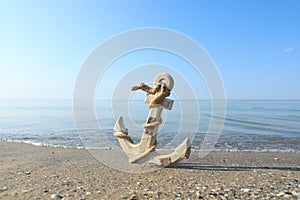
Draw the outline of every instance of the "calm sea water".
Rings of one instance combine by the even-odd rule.
[[[117,140],[113,135],[113,127],[116,120],[122,111],[127,111],[128,115],[125,114],[125,123],[129,131],[129,135],[133,137],[134,141],[138,142],[143,131],[142,125],[146,120],[148,109],[147,105],[142,101],[95,101],[95,115],[100,128],[98,129],[78,129],[74,120],[73,113],[72,101],[0,101],[0,139],[5,140],[32,143],[38,145],[47,145],[82,148],[96,147],[119,148]],[[220,137],[216,139],[215,150],[221,150],[244,151],[291,151],[300,152],[300,101],[227,101],[227,112],[225,118],[225,123]],[[192,148],[196,150],[200,149],[204,138],[207,133],[208,127],[211,117],[211,106],[209,101],[199,101],[195,103],[200,107],[194,108],[195,102],[175,102],[172,111],[164,111],[162,116],[163,121],[158,134],[158,148],[174,147],[182,141],[185,137],[189,137],[193,139]],[[195,128],[195,123],[199,120],[199,126]],[[81,139],[84,137],[86,141],[90,141],[88,144]],[[86,124],[92,123],[87,118]]]

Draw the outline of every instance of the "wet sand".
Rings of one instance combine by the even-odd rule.
[[[300,199],[300,153],[252,152],[211,152],[204,158],[199,158],[198,152],[192,152],[191,158],[171,167],[145,173],[131,173],[119,171],[106,166],[93,157],[86,149],[70,149],[50,147],[41,147],[28,144],[0,141],[0,199],[179,199],[264,199]]]

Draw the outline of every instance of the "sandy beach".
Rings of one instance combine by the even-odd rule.
[[[197,152],[192,152],[191,158],[171,167],[145,173],[130,173],[114,170],[97,161],[86,149],[72,149],[34,146],[29,144],[0,141],[0,199],[179,199],[279,199],[300,199],[300,153],[250,152],[211,152],[205,158],[199,159]]]

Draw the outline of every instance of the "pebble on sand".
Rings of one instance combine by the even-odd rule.
[[[54,199],[58,200],[63,199],[63,196],[62,196],[58,194],[53,194],[52,193],[51,198]]]

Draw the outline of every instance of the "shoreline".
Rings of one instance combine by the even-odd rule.
[[[170,167],[144,173],[130,173],[115,170],[103,164],[93,157],[89,151],[84,149],[36,146],[30,144],[10,142],[0,140],[0,199],[7,199],[91,199],[128,199],[135,196],[139,199],[214,199],[275,198],[300,199],[300,153],[286,152],[234,152],[218,151],[210,152],[205,158],[200,158],[197,152],[193,151],[190,158]],[[105,151],[110,155],[111,151],[107,150],[101,150],[102,154]]]
[[[113,148],[109,147],[103,148],[87,148],[83,146],[65,146],[61,145],[47,144],[35,142],[25,141],[12,140],[8,139],[0,139],[0,142],[7,142],[14,143],[27,144],[39,147],[47,147],[56,148],[73,149],[77,149],[96,150],[119,150],[119,148]],[[300,154],[300,151],[292,150],[280,150],[274,149],[254,150],[245,150],[227,149],[215,149],[211,151],[208,152],[228,152],[255,153],[296,153]],[[192,151],[198,153],[196,152],[201,152],[201,150],[195,149],[192,148]],[[160,150],[164,151],[166,149],[162,149],[156,148],[156,150]]]

